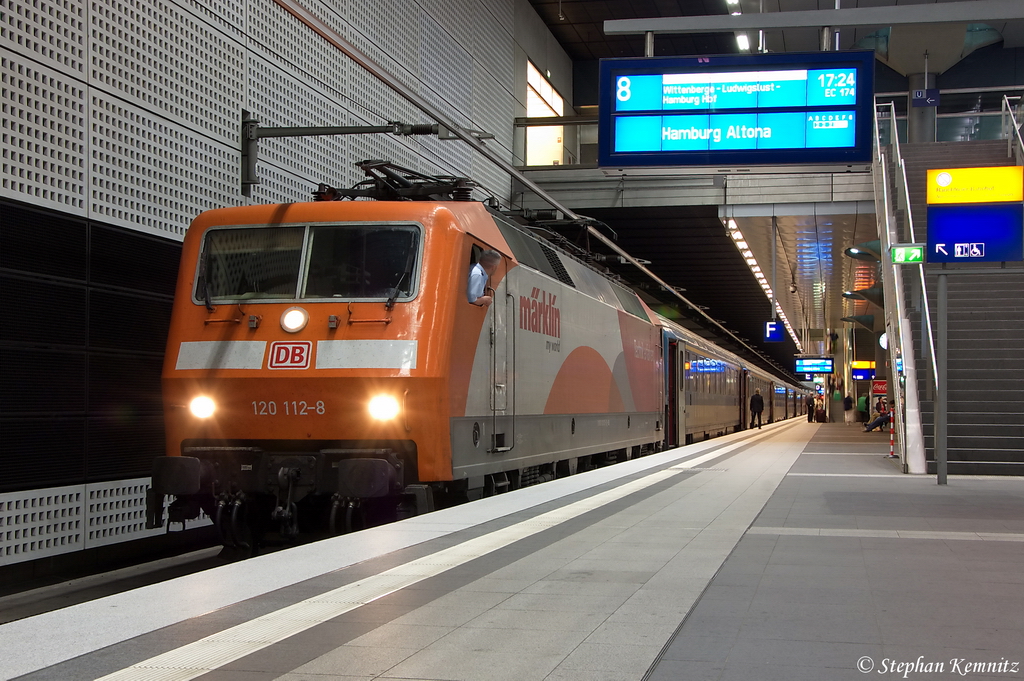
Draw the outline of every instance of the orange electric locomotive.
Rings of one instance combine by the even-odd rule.
[[[165,496],[171,495],[168,522],[183,522],[204,512],[214,519],[225,545],[252,549],[265,533],[338,532],[371,522],[508,489],[652,450],[661,445],[664,396],[660,331],[655,318],[632,291],[469,196],[469,185],[455,178],[430,178],[376,162],[360,164],[372,179],[348,191],[322,187],[316,202],[224,208],[201,214],[190,227],[184,244],[163,374],[167,453],[155,461],[148,505],[148,526],[162,526]],[[499,253],[474,275],[487,295],[470,292],[471,270],[486,250]]]

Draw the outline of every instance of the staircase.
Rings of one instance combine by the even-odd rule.
[[[1024,282],[1024,265],[1010,262],[1005,269],[995,262],[972,265],[971,269],[992,268],[984,274],[956,274],[959,265],[947,265],[948,299],[947,439],[948,473],[956,474],[1024,475]],[[910,202],[917,242],[927,241],[926,169],[1012,165],[1005,141],[901,144],[906,169]],[[919,286],[911,286],[907,276],[907,305],[914,328],[915,347],[928,471],[935,473],[933,382],[931,365],[921,324]],[[934,328],[939,265],[927,265],[926,284]],[[900,240],[911,240],[905,229]]]

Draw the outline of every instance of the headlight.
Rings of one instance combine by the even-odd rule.
[[[399,403],[395,397],[388,395],[378,395],[370,400],[369,405],[369,410],[370,414],[374,419],[381,420],[389,420],[394,418],[398,415],[399,409]]]
[[[190,403],[189,408],[192,414],[198,418],[209,418],[215,411],[216,407],[215,403],[211,398],[204,396],[195,397]]]
[[[281,326],[286,332],[293,333],[300,331],[306,326],[309,318],[308,313],[303,309],[299,307],[292,307],[285,310],[281,318]]]

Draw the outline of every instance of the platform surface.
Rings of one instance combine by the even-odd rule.
[[[331,681],[422,679],[654,680],[936,678],[1010,679],[1024,673],[1024,479],[952,478],[942,487],[930,476],[903,475],[898,460],[887,459],[889,437],[842,424],[811,424],[796,420],[669,451],[383,527],[296,548],[0,626],[0,678],[73,681],[98,678],[137,681],[234,680]]]

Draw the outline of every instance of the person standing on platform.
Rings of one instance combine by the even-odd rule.
[[[813,395],[808,395],[806,402],[807,414],[807,423],[814,423],[814,416],[816,405],[815,399]]]
[[[854,399],[849,394],[843,399],[844,417],[845,424],[848,425],[855,423],[856,415]]]
[[[750,399],[750,407],[751,417],[750,428],[753,429],[755,420],[756,420],[758,429],[761,429],[762,423],[762,413],[764,409],[764,401],[759,389],[755,389],[755,394]]]
[[[862,394],[858,397],[857,404],[858,419],[862,422],[866,423],[868,420],[868,405],[867,407],[868,400],[867,396]]]

